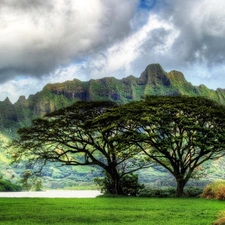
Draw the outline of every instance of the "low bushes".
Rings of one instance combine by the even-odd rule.
[[[175,197],[176,191],[176,189],[174,188],[156,188],[158,189],[150,188],[146,188],[141,191],[139,196],[142,197],[152,197],[156,198],[155,197],[159,198],[170,197]]]
[[[21,191],[22,189],[22,187],[18,185],[12,183],[11,181],[3,179],[4,178],[0,177],[0,191],[2,192],[6,192]]]
[[[201,196],[202,198],[211,199],[225,200],[225,182],[224,180],[221,180],[214,182],[210,184],[205,187]]]
[[[218,216],[218,219],[215,221],[214,221],[213,225],[225,225],[225,211],[221,211]]]
[[[144,185],[139,184],[138,179],[138,175],[136,174],[126,174],[128,175],[124,175],[120,180],[120,183],[123,195],[126,196],[138,196],[140,192],[144,187]],[[96,184],[100,187],[101,192],[107,195],[108,194],[113,194],[114,188],[114,184],[112,180],[108,174],[106,174],[104,178],[95,178],[94,180]]]
[[[152,188],[146,188],[140,191],[140,197],[155,197],[160,198],[171,197],[175,197],[176,195],[176,188],[171,187],[169,188],[156,188],[158,189]],[[194,187],[186,187],[184,191],[184,197],[199,197],[203,190],[202,188]]]
[[[214,221],[213,225],[225,225],[225,217],[219,219],[215,221]]]
[[[186,197],[200,197],[203,191],[203,188],[199,187],[188,187],[184,189],[184,193]]]

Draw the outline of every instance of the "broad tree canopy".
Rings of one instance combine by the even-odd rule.
[[[112,122],[108,121],[101,123],[98,117],[110,108],[117,108],[116,104],[112,102],[77,102],[71,106],[46,115],[45,118],[35,119],[30,127],[22,128],[18,131],[20,138],[13,142],[14,160],[17,161],[24,158],[29,160],[30,163],[36,164],[38,163],[42,166],[47,162],[59,162],[63,165],[70,165],[74,166],[79,165],[95,165],[100,167],[106,172],[113,182],[114,187],[111,193],[119,194],[123,194],[120,182],[121,178],[125,175],[133,172],[143,167],[145,164],[133,159],[140,151],[134,144],[128,145],[123,142],[119,142],[114,139],[115,135],[120,135],[119,127],[110,127]],[[107,132],[104,131],[107,127]]]
[[[111,178],[114,184],[113,193],[122,194],[122,191],[120,183],[121,177],[146,166],[144,161],[142,161],[144,155],[151,161],[159,164],[168,170],[175,178],[177,182],[177,196],[182,196],[184,187],[195,171],[201,164],[210,159],[214,159],[225,155],[225,107],[205,98],[180,96],[178,97],[149,97],[142,101],[138,102],[134,102],[121,106],[117,106],[111,102],[78,102],[71,106],[47,115],[42,119],[35,119],[31,127],[19,129],[20,138],[14,141],[14,156],[15,160],[25,157],[34,163],[39,162],[43,164],[48,161],[60,162],[64,165],[96,165],[101,167]]]
[[[152,160],[167,169],[175,178],[177,182],[177,196],[182,196],[184,187],[197,167],[209,159],[214,159],[225,155],[225,107],[213,101],[198,97],[149,97],[144,101],[130,103],[119,108],[113,109],[114,113],[110,113],[107,119],[113,121],[116,126],[120,126],[123,119],[123,135],[120,140],[129,143],[134,143],[141,148],[144,153]]]

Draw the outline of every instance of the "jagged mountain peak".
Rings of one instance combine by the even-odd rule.
[[[21,96],[20,96],[17,102],[18,103],[25,102],[26,101],[26,97],[23,95]]]
[[[12,104],[9,98],[7,96],[3,102],[7,104]]]
[[[171,84],[166,72],[163,69],[160,64],[151,64],[146,67],[146,69],[142,73],[139,79],[139,82],[143,84],[154,85],[159,86],[157,85],[162,85],[169,86]]]
[[[145,70],[154,71],[158,71],[165,72],[162,67],[159,63],[155,63],[153,64],[149,64],[146,68]]]

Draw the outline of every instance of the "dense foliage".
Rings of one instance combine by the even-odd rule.
[[[42,170],[42,167],[48,162],[58,162],[63,165],[78,166],[97,166],[103,169],[112,182],[111,194],[125,194],[121,184],[123,176],[136,171],[144,167],[146,163],[139,156],[141,150],[134,145],[127,145],[114,139],[115,135],[120,134],[120,129],[112,127],[110,130],[110,121],[104,124],[95,123],[96,118],[104,113],[108,108],[116,108],[116,104],[112,102],[77,102],[71,106],[46,115],[45,118],[33,120],[32,126],[25,128],[19,130],[20,139],[13,142],[14,147],[12,155],[15,161],[18,162],[22,159],[28,160],[27,164],[34,170]],[[106,126],[109,129],[105,131]]]
[[[3,192],[8,192],[21,191],[22,189],[23,188],[19,185],[13,183],[9,180],[5,179],[1,176],[0,177],[0,191]]]
[[[127,174],[130,174],[142,168],[157,164],[161,165],[173,175],[177,183],[176,196],[182,196],[184,187],[191,177],[196,177],[196,172],[201,170],[200,165],[211,159],[216,159],[224,155],[225,143],[225,107],[213,101],[197,97],[163,97],[151,96],[142,101],[129,103],[124,105],[118,106],[111,102],[78,102],[69,107],[54,112],[46,115],[45,118],[33,120],[32,126],[25,128],[19,130],[20,139],[13,141],[14,150],[12,154],[16,162],[25,158],[29,160],[29,164],[33,165],[33,169],[37,168],[37,163],[40,163],[40,169],[48,162],[59,162],[63,165],[69,165],[76,166],[80,165],[87,166],[98,166],[104,170],[106,174],[105,183],[106,190],[114,194],[126,194],[125,190],[122,186],[123,180]],[[106,181],[110,177],[110,182]],[[107,188],[112,185],[113,188]]]
[[[144,185],[139,184],[138,179],[138,175],[134,174],[127,174],[121,178],[121,183],[120,181],[121,188],[123,192],[123,195],[128,196],[135,196],[139,195],[140,191],[144,188]],[[109,194],[113,193],[114,185],[111,178],[106,174],[107,175],[103,178],[96,178],[95,181],[97,185],[101,188],[101,192],[105,194]]]
[[[177,196],[182,196],[184,187],[191,177],[196,175],[196,171],[200,170],[200,165],[211,159],[217,159],[225,154],[225,107],[220,105],[213,101],[207,99],[196,97],[156,97],[151,96],[144,101],[133,102],[107,112],[98,119],[102,124],[106,121],[111,121],[111,126],[119,127],[123,134],[116,136],[118,142],[123,142],[129,145],[133,144],[137,146],[143,151],[150,161],[158,164],[162,166],[172,174],[176,180],[177,184]]]
[[[201,196],[202,197],[208,199],[212,199],[225,200],[225,181],[223,180],[220,180],[213,182],[208,185],[205,187],[203,192]]]
[[[162,198],[167,198],[176,197],[176,188],[172,187],[156,188],[147,188],[145,187],[142,191],[141,189],[139,196],[141,197],[145,197]],[[192,197],[199,198],[203,191],[203,188],[195,187],[188,187],[184,189],[184,197]]]

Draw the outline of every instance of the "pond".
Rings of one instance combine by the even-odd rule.
[[[94,198],[100,195],[101,195],[100,191],[94,190],[46,190],[48,191],[32,192],[33,191],[25,192],[0,192],[0,198]]]

